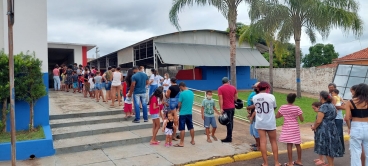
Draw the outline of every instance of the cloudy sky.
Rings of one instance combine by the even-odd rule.
[[[169,22],[168,14],[172,4],[172,0],[76,0],[48,0],[48,41],[59,42],[94,44],[98,46],[100,51],[100,57],[107,54],[153,36],[160,35],[177,31]],[[186,7],[179,16],[182,30],[206,29],[225,30],[227,27],[227,21],[215,8],[209,6],[203,7],[192,6],[194,7]],[[355,52],[368,47],[368,15],[363,13],[364,9],[368,8],[368,0],[358,0],[360,4],[360,9],[359,13],[364,23],[364,35],[358,40],[351,34],[344,34],[340,29],[332,30],[328,39],[323,41],[319,35],[318,43],[330,43],[334,44],[336,51],[342,56]],[[247,24],[251,23],[248,17],[248,4],[242,3],[238,10],[238,21]],[[308,38],[303,34],[301,44],[302,50],[304,54],[309,53],[308,49],[311,45]],[[94,50],[88,52],[89,57],[95,56]]]

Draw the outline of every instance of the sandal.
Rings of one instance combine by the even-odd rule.
[[[321,160],[319,160],[314,164],[318,166],[319,165],[325,165],[325,162]]]
[[[257,147],[257,145],[255,144],[249,144],[249,146],[253,147]]]
[[[208,143],[212,143],[212,140],[211,139],[207,139],[207,141]]]
[[[257,147],[251,147],[250,149],[253,151],[259,151]]]
[[[213,141],[218,141],[218,140],[216,136],[212,136],[212,138],[215,140]]]
[[[293,165],[296,166],[303,166],[303,164],[301,163],[299,164],[295,161],[293,161]]]

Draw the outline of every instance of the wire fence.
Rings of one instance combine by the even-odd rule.
[[[193,91],[194,95],[194,105],[201,107],[202,106],[202,102],[206,97],[206,91],[199,90],[191,88],[187,88],[192,91]],[[235,109],[235,114],[234,116],[235,118],[247,121],[249,121],[247,117],[247,113],[246,108],[245,106],[247,101],[242,101],[244,102],[244,106],[243,109]],[[215,106],[219,111],[220,109],[218,97],[218,94],[217,94],[213,92],[212,95],[215,102]]]

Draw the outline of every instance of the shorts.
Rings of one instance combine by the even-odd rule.
[[[96,90],[95,88],[90,88],[89,91],[92,92]]]
[[[74,89],[78,88],[78,83],[76,82],[73,83],[73,87]]]
[[[171,129],[165,128],[165,135],[170,135],[170,137],[173,133],[173,129]]]
[[[96,85],[95,83],[95,88],[93,89],[100,90],[102,89],[102,84],[98,83]]]
[[[258,138],[260,137],[258,131],[255,127],[255,122],[251,123],[250,127],[249,131],[250,129],[250,133],[253,137]]]
[[[169,106],[170,110],[173,110],[178,109],[178,98],[170,98],[169,101]]]
[[[213,117],[209,117],[205,116],[204,119],[204,127],[206,128],[210,128],[211,125],[212,127],[213,128],[217,128],[216,120],[214,116]]]
[[[160,118],[159,115],[160,114],[151,114],[151,119],[156,119]]]
[[[84,85],[85,87],[85,91],[90,91],[90,84],[89,83],[85,83]]]
[[[126,112],[132,112],[132,104],[124,103],[124,110],[123,108],[124,112],[128,113]]]
[[[111,86],[112,82],[111,81],[107,81],[105,84],[105,90],[109,91],[110,89],[111,91]]]
[[[189,130],[193,129],[192,115],[190,114],[188,115],[179,115],[179,131],[181,131],[185,130],[185,125],[187,126],[187,130]]]

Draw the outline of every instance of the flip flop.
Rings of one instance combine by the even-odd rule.
[[[296,163],[296,161],[293,161],[293,165],[298,166],[304,166],[301,164]]]
[[[215,140],[213,141],[218,141],[217,137],[213,136],[211,137]]]
[[[172,146],[175,147],[185,147],[178,144],[176,144]]]
[[[250,149],[253,151],[259,151],[257,147],[251,147]]]
[[[325,162],[324,162],[320,160],[319,160],[314,164],[317,165],[325,165]]]
[[[150,142],[150,145],[159,145],[159,142]]]
[[[257,147],[257,145],[255,144],[249,144],[249,146],[253,147]]]
[[[195,141],[193,141],[189,142],[193,145],[195,145]]]
[[[207,139],[208,144],[209,143],[212,143],[211,139]]]

